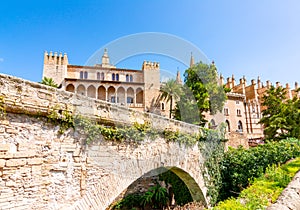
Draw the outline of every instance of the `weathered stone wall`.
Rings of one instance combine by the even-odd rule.
[[[75,200],[80,198],[82,191],[81,180],[81,176],[85,161],[84,156],[79,157],[81,153],[80,137],[70,133],[60,136],[57,135],[58,128],[46,122],[45,119],[29,117],[25,115],[7,114],[5,119],[0,120],[0,203],[0,209],[60,209],[64,206],[71,206]]]
[[[37,118],[28,115],[7,113],[6,118],[0,121],[0,209],[104,209],[123,191],[135,180],[148,172],[160,168],[153,173],[159,173],[159,170],[171,169],[177,172],[179,176],[185,180],[196,199],[200,199],[202,193],[207,193],[199,166],[204,162],[197,146],[191,147],[180,146],[176,143],[166,143],[164,139],[159,139],[152,141],[146,139],[140,144],[119,144],[105,141],[101,138],[91,145],[82,145],[86,137],[79,129],[66,131],[62,136],[58,134],[59,127],[49,123],[42,117]]]
[[[111,103],[68,92],[36,83],[3,74],[0,74],[0,97],[4,98],[7,111],[17,113],[30,113],[47,115],[53,107],[64,110],[68,109],[75,113],[95,118],[112,121],[112,122],[126,124],[131,124],[135,122],[142,123],[147,122],[145,121],[151,122],[154,128],[163,130],[166,129],[177,130],[188,133],[195,133],[199,132],[199,127],[194,125],[162,117],[154,114],[137,111]]]

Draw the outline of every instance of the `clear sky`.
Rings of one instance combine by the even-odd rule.
[[[245,75],[249,82],[259,76],[264,81],[268,79],[274,82],[279,81],[284,84],[288,82],[293,85],[296,80],[300,83],[300,0],[249,0],[244,1],[238,0],[153,0],[149,1],[135,0],[108,0],[40,1],[16,1],[1,1],[0,6],[0,72],[13,75],[35,81],[40,81],[42,76],[43,54],[45,50],[63,52],[67,53],[71,64],[83,65],[94,52],[111,41],[130,34],[145,32],[158,32],[171,34],[182,38],[192,43],[202,50],[210,60],[214,60],[220,72],[226,77],[234,74],[237,79]],[[160,63],[165,69],[175,69],[176,64]],[[127,67],[141,69],[141,62],[132,67],[133,62]],[[184,71],[184,67],[179,66],[180,71]]]

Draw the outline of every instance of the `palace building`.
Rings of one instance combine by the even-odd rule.
[[[45,52],[44,57],[43,77],[48,77],[53,79],[57,84],[61,84],[61,88],[65,90],[112,103],[117,103],[124,106],[138,110],[156,113],[160,113],[161,109],[164,112],[165,106],[158,103],[158,99],[160,87],[160,68],[159,63],[155,62],[144,61],[141,70],[125,69],[118,68],[110,63],[110,61],[107,50],[105,50],[102,59],[102,63],[94,66],[86,66],[72,65],[68,63],[68,58],[66,54],[49,53]]]
[[[145,112],[149,112],[168,117],[169,111],[169,103],[160,100],[160,89],[161,85],[160,78],[160,66],[158,62],[143,61],[141,70],[127,69],[118,68],[110,63],[110,60],[106,48],[102,57],[102,63],[91,66],[82,66],[69,64],[67,54],[47,52],[44,53],[43,77],[51,78],[65,90],[112,103],[116,103],[123,106]],[[225,84],[222,75],[219,76],[220,85],[224,85],[232,90],[227,95],[227,99],[223,111],[213,116],[208,113],[205,115],[208,122],[207,126],[212,128],[223,122],[226,124],[229,137],[238,135],[238,138],[244,137],[249,140],[263,139],[263,127],[259,122],[262,117],[262,110],[265,109],[261,106],[263,94],[272,86],[269,80],[264,87],[260,79],[254,80],[248,85],[245,78],[241,78],[237,85],[234,76],[228,78]],[[286,85],[287,97],[291,98],[297,94],[298,85],[296,82],[295,89],[291,89],[289,85]],[[182,83],[179,72],[177,72],[176,82]],[[191,55],[190,66],[194,66],[194,59]],[[281,86],[277,82],[276,87]]]

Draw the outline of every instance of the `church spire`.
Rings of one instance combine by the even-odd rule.
[[[177,74],[176,79],[176,83],[181,84],[182,84],[181,75],[180,77],[180,72],[177,67]]]
[[[192,52],[191,53],[190,64],[190,68],[194,66],[195,62],[194,63],[194,58]]]

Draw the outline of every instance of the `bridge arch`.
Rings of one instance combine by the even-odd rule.
[[[200,167],[204,161],[203,157],[197,145],[187,147],[175,142],[167,142],[163,139],[159,138],[158,139],[149,141],[145,140],[141,145],[125,145],[121,146],[111,145],[88,145],[86,149],[86,154],[90,162],[89,164],[93,169],[86,168],[87,171],[92,170],[94,174],[88,176],[85,182],[87,186],[81,199],[73,205],[74,209],[85,209],[87,204],[90,207],[87,209],[105,209],[125,190],[134,182],[139,178],[143,176],[169,170],[178,176],[185,184],[189,190],[194,201],[203,201],[204,205],[208,204],[206,196],[207,189],[205,185],[203,175]]]

